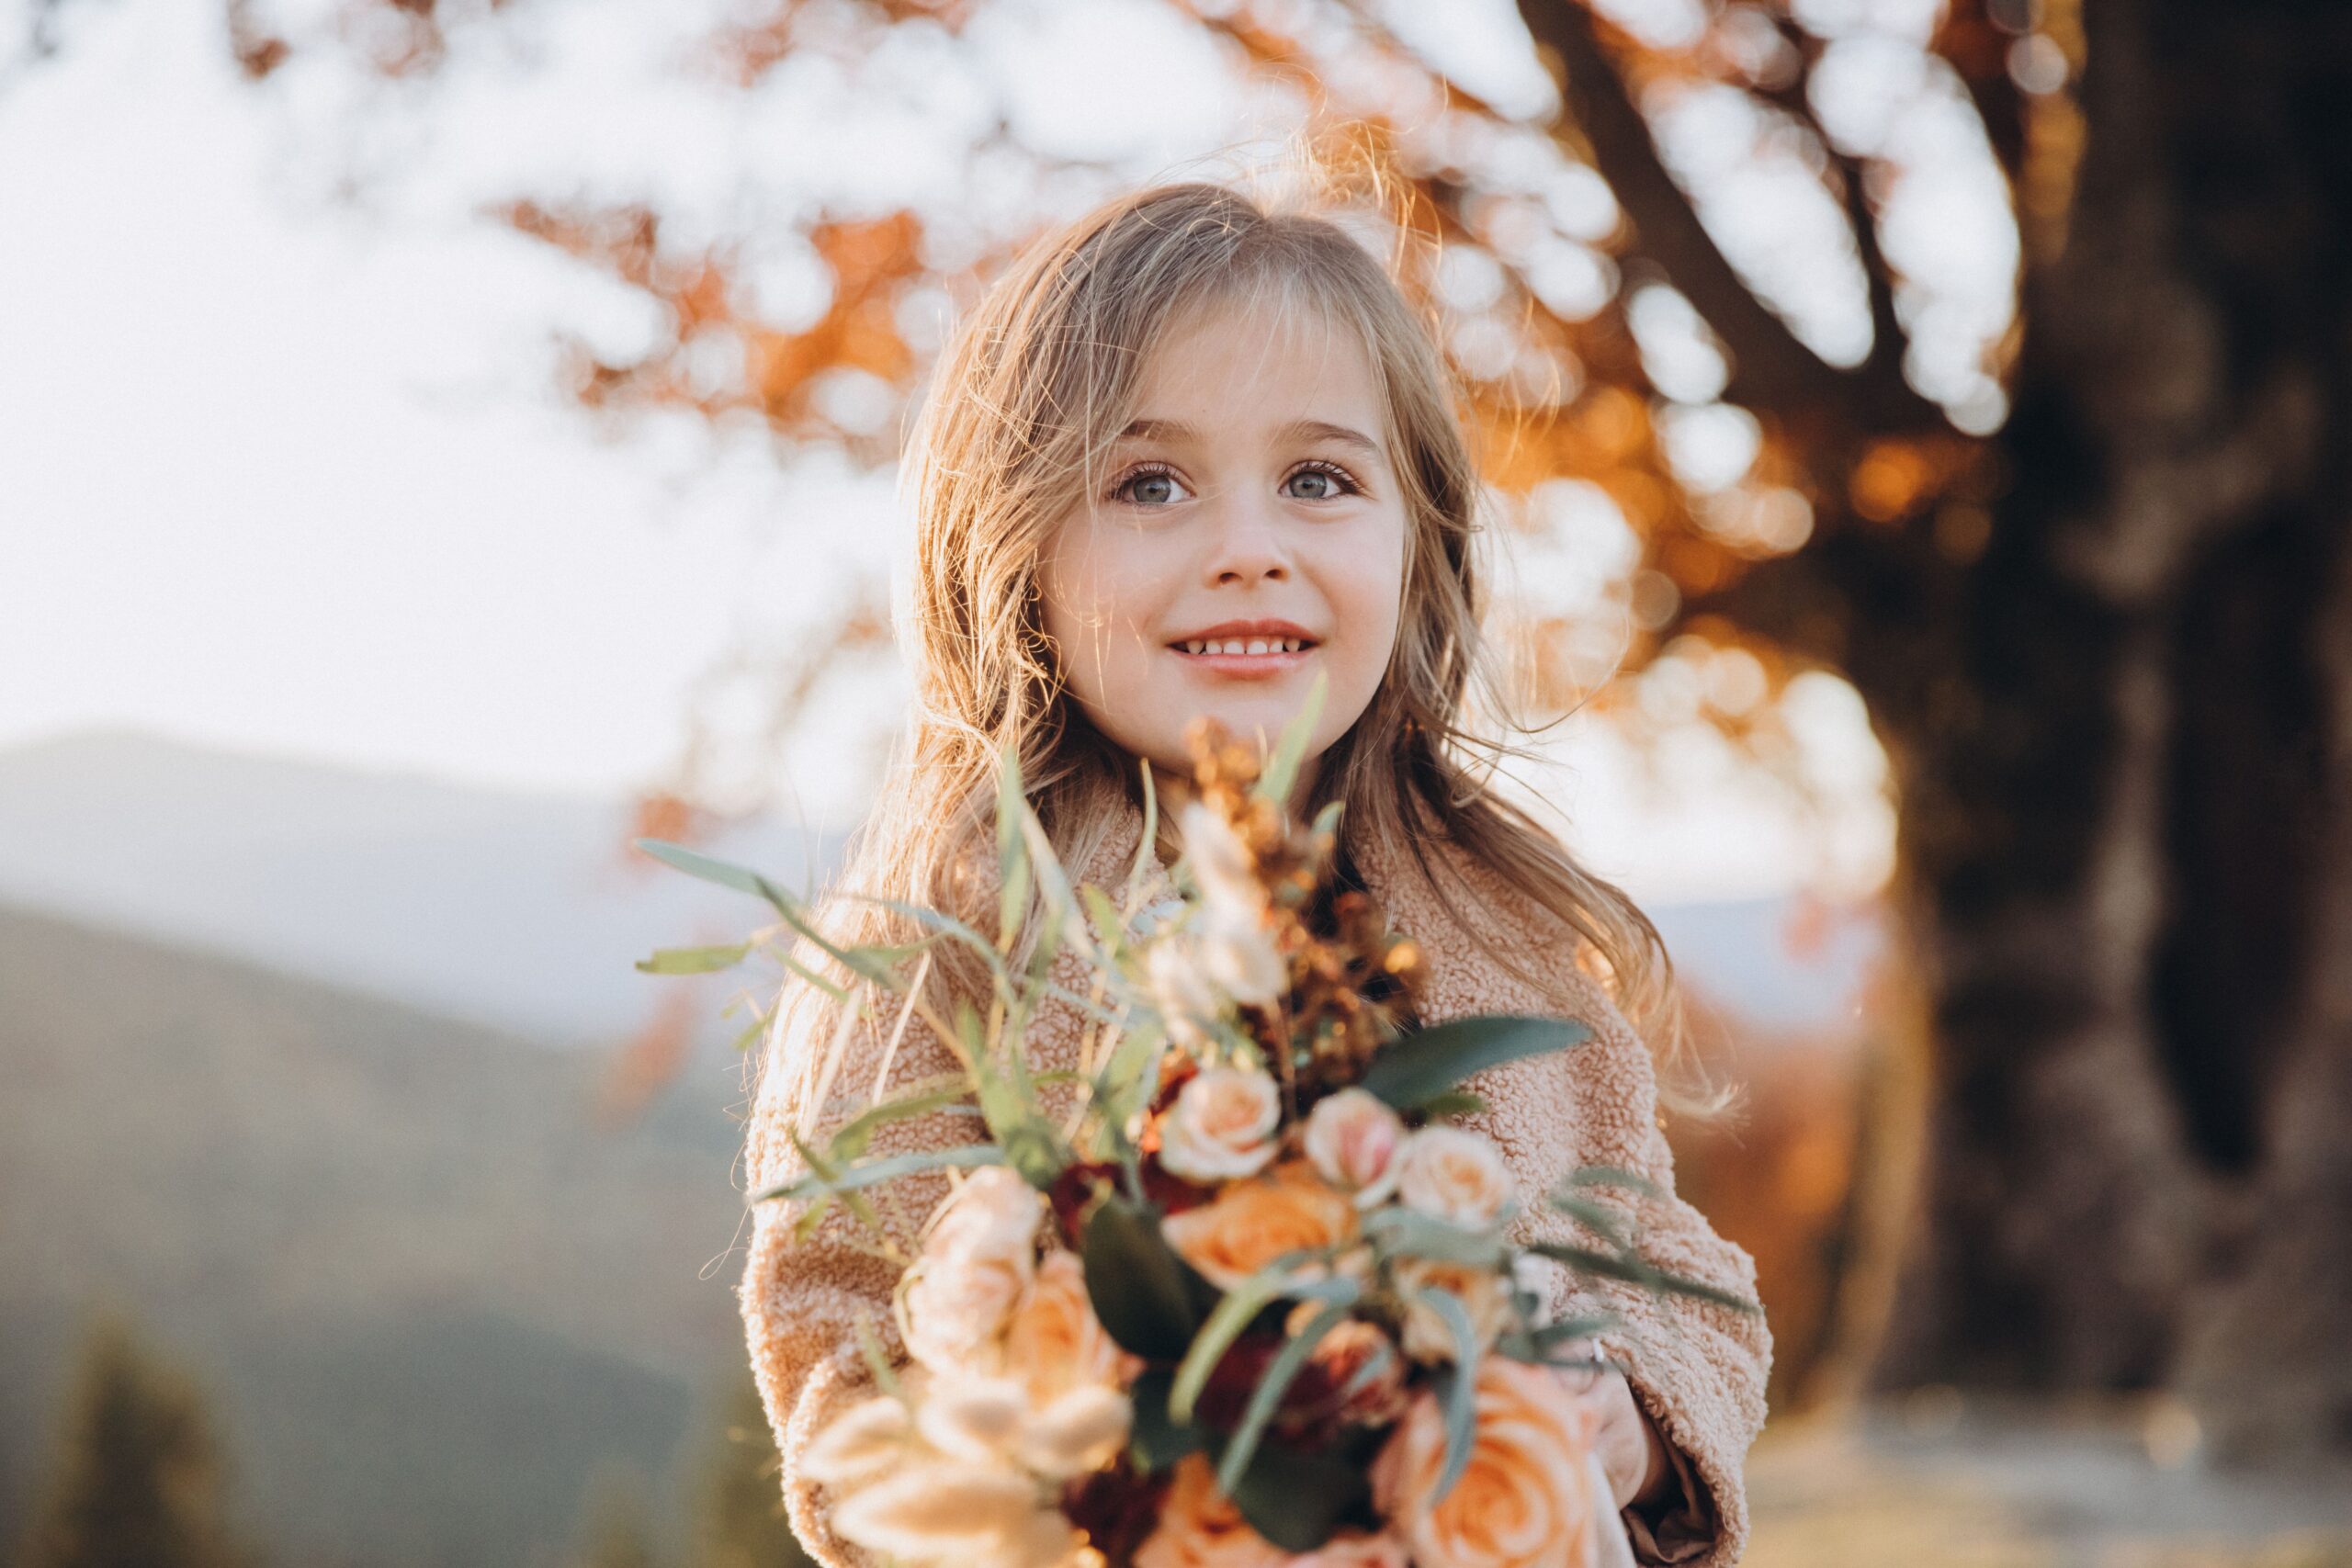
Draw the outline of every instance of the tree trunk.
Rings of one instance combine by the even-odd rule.
[[[2352,7],[2280,0],[2086,0],[2085,152],[2064,245],[2029,263],[2017,402],[1996,453],[2008,476],[1983,555],[1965,568],[1907,581],[1913,603],[1867,606],[1847,662],[1888,737],[1903,790],[1903,899],[1930,962],[1936,1048],[1922,1211],[1872,1383],[2176,1391],[2220,1450],[2352,1445]]]

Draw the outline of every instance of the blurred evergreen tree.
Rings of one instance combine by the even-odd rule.
[[[784,1511],[780,1475],[781,1460],[753,1381],[742,1367],[722,1416],[720,1430],[704,1462],[697,1508],[695,1549],[696,1568],[813,1568],[813,1561],[792,1532]]]
[[[585,1568],[656,1568],[659,1561],[654,1546],[650,1513],[641,1479],[631,1469],[615,1468],[604,1472],[589,1485],[582,1511],[587,1520],[577,1561]]]
[[[17,1568],[248,1568],[253,1559],[235,1539],[224,1515],[226,1464],[209,1426],[202,1394],[189,1376],[146,1348],[123,1312],[104,1308],[91,1324],[63,1415],[51,1482],[38,1501],[17,1558]]]

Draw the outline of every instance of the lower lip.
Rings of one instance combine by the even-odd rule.
[[[1251,654],[1193,654],[1176,647],[1168,649],[1183,662],[1209,673],[1244,678],[1262,678],[1279,675],[1298,668],[1320,647],[1313,645],[1295,651]]]

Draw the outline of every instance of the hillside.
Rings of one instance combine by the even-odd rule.
[[[637,1125],[607,1133],[594,1120],[595,1060],[424,1015],[373,998],[15,910],[0,912],[0,1539],[10,1539],[42,1460],[83,1312],[102,1296],[119,1300],[211,1388],[256,1533],[294,1561],[516,1566],[569,1539],[582,1489],[601,1462],[662,1474],[742,1354],[731,1295],[741,1201],[730,1183],[741,1090],[730,1063],[706,1057]]]
[[[631,822],[625,802],[505,792],[401,773],[218,750],[138,732],[96,730],[0,750],[0,903],[213,952],[305,977],[358,987],[444,1015],[555,1044],[607,1044],[630,1034],[676,986],[635,972],[633,963],[658,947],[738,940],[763,917],[756,901],[693,880],[626,849]],[[775,824],[738,829],[706,847],[798,888],[833,862],[837,838]],[[715,981],[700,1011],[709,1042],[726,1035],[718,1007],[729,988]]]

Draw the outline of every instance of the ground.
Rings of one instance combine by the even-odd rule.
[[[1751,1453],[1748,1475],[1753,1532],[1745,1568],[2314,1568],[2352,1564],[2352,1461],[2340,1466],[2223,1468],[2201,1453],[2194,1418],[2167,1402],[2086,1406],[2036,1416],[1962,1403],[1956,1395],[1931,1393],[1894,1404],[1774,1423]]]

